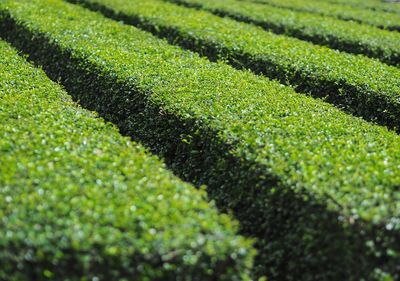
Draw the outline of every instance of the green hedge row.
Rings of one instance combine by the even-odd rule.
[[[287,0],[286,0],[246,0],[249,1],[254,1],[271,5],[276,7],[287,8],[291,10],[314,13],[326,16],[330,16],[344,20],[354,21],[367,24],[381,28],[400,31],[400,14],[391,13],[382,11],[377,11],[367,10],[356,7],[350,7],[345,5],[318,1]]]
[[[266,275],[272,280],[348,280],[398,278],[399,236],[399,196],[400,176],[397,172],[400,165],[399,136],[383,127],[375,126],[344,113],[329,104],[295,93],[292,89],[245,71],[239,71],[222,63],[212,63],[191,52],[182,50],[133,27],[110,20],[80,7],[54,0],[10,0],[0,3],[0,31],[16,46],[30,54],[30,58],[43,65],[50,76],[61,80],[67,89],[87,107],[95,110],[119,126],[122,132],[132,135],[163,156],[177,174],[198,184],[207,184],[209,195],[221,208],[232,210],[241,223],[242,232],[258,238],[256,245],[258,249],[256,275]]]
[[[128,6],[124,0],[70,0],[70,2],[79,2],[94,10],[100,10],[107,16],[133,24],[166,38],[171,42],[207,55],[213,59],[220,58],[228,59],[233,65],[252,69],[256,73],[260,72],[271,78],[278,78],[281,82],[293,85],[297,90],[312,93],[317,97],[326,97],[328,101],[345,108],[355,115],[362,116],[368,120],[373,120],[391,127],[400,127],[400,69],[386,65],[364,57],[359,57],[337,52],[294,39],[269,33],[255,27],[228,19],[223,19],[205,12],[178,6],[158,0],[142,0],[130,1]]]
[[[56,84],[50,81],[43,72],[29,65],[8,45],[0,41],[0,130],[2,135],[0,144],[0,279],[13,281],[28,280],[238,280],[249,280],[253,251],[248,241],[236,235],[237,226],[227,215],[218,215],[216,208],[207,203],[204,191],[200,191],[173,176],[158,159],[152,156],[141,146],[119,135],[117,129],[91,113],[76,106],[65,92]]]
[[[400,6],[396,3],[384,2],[380,0],[315,0],[319,2],[323,1],[331,3],[343,4],[347,5],[351,7],[358,7],[373,10],[379,11],[383,11],[400,14]]]
[[[191,7],[197,7],[211,12],[221,16],[228,16],[237,20],[255,24],[279,34],[283,34],[294,37],[321,45],[355,54],[363,54],[370,57],[378,59],[390,65],[400,65],[400,51],[398,47],[400,39],[400,33],[384,30],[374,27],[354,22],[347,22],[332,18],[304,12],[298,12],[290,10],[258,3],[249,3],[232,0],[167,0],[173,2]]]

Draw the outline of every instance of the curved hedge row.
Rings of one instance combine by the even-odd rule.
[[[19,48],[30,53],[30,58],[44,65],[48,73],[55,79],[60,78],[69,91],[87,107],[94,109],[118,125],[123,132],[132,134],[165,158],[173,169],[182,177],[198,184],[207,184],[210,197],[222,208],[232,210],[241,223],[242,232],[258,238],[257,275],[265,274],[273,280],[346,280],[398,278],[399,234],[399,196],[400,176],[397,172],[400,165],[400,137],[394,133],[343,113],[331,105],[296,93],[291,89],[248,72],[239,71],[222,63],[212,63],[191,52],[182,50],[133,27],[110,20],[80,7],[54,0],[11,0],[0,3],[0,20],[2,33]]]
[[[346,109],[355,115],[362,116],[366,119],[377,121],[390,127],[400,127],[400,70],[363,57],[357,57],[337,52],[294,39],[276,35],[251,26],[228,19],[223,19],[205,12],[182,7],[156,0],[143,0],[130,1],[128,6],[124,0],[70,0],[70,2],[79,2],[95,10],[99,10],[110,17],[133,24],[166,38],[171,42],[185,47],[206,55],[213,59],[220,58],[228,59],[233,65],[252,69],[256,74],[260,72],[271,78],[277,78],[283,83],[294,85],[297,90],[312,93],[317,97],[326,97],[326,100]]]
[[[386,3],[382,1],[378,0],[316,0],[319,2],[323,1],[331,3],[342,4],[347,5],[353,7],[357,7],[362,8],[379,11],[384,11],[393,13],[400,14],[400,6],[396,3]]]
[[[79,108],[59,86],[49,80],[43,72],[29,65],[10,47],[0,40],[0,129],[2,136],[0,142],[0,252],[0,279],[13,281],[28,280],[180,280],[249,280],[253,251],[248,241],[235,235],[238,226],[225,215],[218,215],[216,209],[205,201],[205,193],[196,189],[173,176],[158,159],[152,156],[141,146],[121,136],[115,128],[90,112]]]
[[[332,18],[304,12],[298,12],[258,3],[249,3],[232,0],[166,0],[168,1],[188,6],[200,8],[222,16],[227,16],[237,20],[255,24],[279,34],[283,34],[311,42],[320,45],[325,45],[335,49],[357,54],[363,54],[373,58],[377,58],[383,62],[392,65],[400,65],[400,51],[398,47],[400,39],[400,33],[388,31],[354,22],[347,22]]]
[[[349,21],[354,21],[367,24],[381,28],[400,31],[400,15],[388,12],[367,10],[356,7],[350,8],[346,5],[331,3],[327,3],[319,1],[285,0],[246,0],[249,1],[255,1],[261,3],[263,3],[277,7],[286,8],[297,11],[314,13],[326,16],[330,16]]]

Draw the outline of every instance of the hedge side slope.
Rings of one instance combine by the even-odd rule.
[[[358,57],[342,53],[283,36],[278,36],[247,24],[239,23],[229,19],[222,19],[206,12],[198,11],[155,0],[133,0],[128,3],[123,0],[70,0],[70,2],[78,2],[94,10],[100,10],[106,15],[118,20],[133,24],[147,30],[161,37],[166,37],[170,42],[196,51],[213,59],[223,58],[229,60],[234,66],[249,68],[257,73],[261,72],[271,78],[278,78],[281,82],[294,86],[297,91],[310,92],[317,97],[324,97],[327,101],[337,105],[355,115],[361,116],[368,120],[373,120],[392,128],[398,128],[400,124],[400,69],[389,66],[364,57]]]
[[[45,66],[48,73],[55,79],[60,78],[71,93],[87,107],[95,110],[118,125],[125,134],[131,134],[165,157],[172,168],[182,177],[198,184],[207,184],[210,197],[222,208],[232,210],[241,223],[242,231],[258,238],[257,276],[266,274],[271,280],[346,280],[398,278],[399,236],[399,196],[400,176],[397,172],[400,166],[399,135],[346,114],[326,103],[296,93],[291,89],[248,72],[239,71],[222,63],[211,63],[195,54],[170,45],[146,32],[108,19],[80,7],[54,0],[4,1],[0,6],[0,22],[3,35],[16,46],[30,54],[30,58]]]
[[[43,71],[36,69],[27,63],[7,44],[0,42],[0,129],[2,136],[0,142],[0,274],[0,280],[18,281],[23,280],[197,280],[248,280],[253,254],[249,241],[235,235],[238,226],[225,215],[218,215],[216,208],[206,202],[204,191],[200,191],[178,179],[165,169],[164,165],[141,146],[121,136],[113,125],[107,124],[92,113],[76,106],[62,89],[46,77]]]

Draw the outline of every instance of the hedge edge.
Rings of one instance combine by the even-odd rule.
[[[43,71],[33,68],[8,45],[0,40],[0,68],[2,75],[0,82],[0,130],[3,136],[0,142],[0,226],[3,230],[0,235],[0,280],[93,280],[134,280],[170,280],[248,280],[254,254],[249,240],[236,236],[237,224],[225,215],[219,215],[214,205],[207,203],[204,191],[182,182],[165,169],[165,165],[140,145],[121,136],[116,128],[106,123],[94,114],[77,106],[61,88],[46,77]]]
[[[138,30],[115,23],[92,13],[55,1],[48,1],[58,7],[39,2],[12,3],[8,5],[20,5],[19,10],[1,9],[3,30],[8,30],[8,39],[29,53],[32,59],[45,65],[53,79],[61,78],[71,93],[80,93],[83,85],[87,96],[77,96],[86,107],[92,107],[117,124],[126,133],[134,131],[136,137],[164,156],[179,175],[195,182],[208,184],[210,195],[221,207],[233,210],[242,223],[242,231],[259,237],[258,273],[289,280],[314,280],[319,278],[357,280],[363,276],[369,278],[386,276],[396,268],[396,259],[388,253],[398,253],[398,226],[390,217],[380,218],[379,213],[396,212],[395,204],[378,205],[390,209],[381,209],[374,215],[376,222],[366,221],[349,214],[350,209],[342,209],[335,199],[337,192],[320,197],[312,188],[293,188],[293,179],[285,178],[278,171],[292,167],[274,160],[276,156],[291,155],[279,150],[268,159],[260,159],[267,151],[262,147],[273,145],[273,141],[262,144],[264,138],[275,136],[281,141],[303,139],[305,133],[315,131],[322,132],[333,130],[329,135],[346,146],[331,161],[344,160],[349,156],[359,157],[364,145],[354,143],[368,140],[369,150],[379,143],[379,155],[371,154],[375,159],[376,178],[380,179],[383,175],[378,165],[393,161],[398,164],[396,149],[399,136],[351,117],[321,102],[295,94],[289,89],[244,72],[239,72],[220,64],[211,64],[188,52],[183,52]],[[191,92],[183,91],[184,86],[205,85],[197,79],[214,79],[217,83],[213,87],[229,87],[230,93],[191,88]],[[272,118],[267,131],[252,129],[252,126],[260,126],[259,118],[240,123],[241,119],[253,115],[259,109]],[[160,61],[156,60],[156,66],[151,74],[141,71],[139,76],[131,76],[134,68],[155,64],[141,55],[155,55],[163,53],[167,56]],[[47,19],[53,22],[52,31],[45,25],[41,29],[28,19],[29,12],[33,13],[36,5],[41,7],[41,18],[37,18],[37,24],[43,19],[45,9]],[[300,119],[312,125],[304,132],[304,126],[285,126],[286,117],[295,118],[304,115],[309,117]],[[132,64],[126,56],[116,63],[117,54],[123,55],[122,48],[131,56],[137,51],[142,60],[142,64]],[[195,98],[198,90],[202,91],[201,100],[208,104],[198,112],[189,110],[202,103],[198,100],[187,103],[186,96]],[[279,108],[282,102],[298,106],[301,113],[280,111],[288,107]],[[242,109],[240,104],[251,100],[268,104],[261,107],[248,105]],[[187,77],[194,69],[207,72],[207,76]],[[384,187],[388,199],[398,195],[390,186]],[[243,111],[230,116],[224,111],[237,106]],[[391,221],[392,227],[388,230],[378,223],[381,219]],[[28,7],[25,16],[13,19],[12,14],[22,13],[23,4]],[[214,111],[217,102],[228,102],[230,106]],[[170,70],[160,68],[171,55]],[[264,133],[263,138],[253,139],[249,134],[255,132]],[[397,175],[385,176],[384,181],[397,182]],[[63,21],[72,29],[61,28],[58,36],[56,30]],[[238,95],[243,82],[247,90],[246,96]],[[325,146],[333,141],[319,138],[319,143]],[[75,33],[74,41],[61,39]],[[313,259],[304,258],[304,253],[311,251]],[[242,102],[231,103],[231,99],[240,97]],[[375,203],[360,196],[364,203]],[[355,166],[368,168],[366,158],[363,165]],[[261,96],[259,86],[266,87]],[[112,54],[112,60],[107,62],[108,53]],[[343,122],[348,125],[344,127],[335,127]],[[76,40],[87,43],[76,46]],[[279,99],[272,103],[266,97]],[[220,73],[228,75],[220,81]],[[304,148],[297,151],[306,156]],[[365,205],[354,204],[361,210]],[[213,101],[214,94],[222,95]],[[295,259],[288,263],[288,255]],[[341,171],[341,177],[350,172]],[[93,93],[99,98],[93,100]],[[74,32],[70,21],[74,22]],[[304,142],[311,141],[306,136]],[[211,95],[204,101],[206,94]],[[168,90],[168,84],[174,87]],[[301,165],[299,161],[294,167]]]
[[[117,5],[113,6],[112,2],[99,0],[68,0],[68,2],[79,3],[92,10],[102,12],[105,16],[134,25],[150,32],[157,36],[166,38],[169,42],[197,52],[213,60],[222,59],[226,60],[235,67],[249,69],[294,87],[297,92],[310,93],[315,97],[323,98],[328,102],[333,104],[354,115],[362,117],[366,120],[376,122],[395,130],[399,130],[400,118],[400,70],[363,58],[340,53],[299,41],[273,35],[244,24],[237,24],[228,19],[221,19],[210,14],[195,11],[185,8],[181,8],[159,1],[145,1],[146,8],[151,2],[160,10],[140,9],[140,4],[126,13],[123,7]],[[267,44],[273,42],[281,42],[285,48],[294,50],[290,55],[294,61],[287,60],[287,55],[277,59],[274,50],[266,51],[263,46],[264,41]],[[300,50],[314,50],[308,55],[314,59],[318,55],[321,59],[317,70],[310,70],[306,55]],[[198,13],[202,16],[201,25],[196,29],[185,28],[185,23],[190,23]],[[353,74],[362,69],[364,76],[368,75],[371,80],[354,81],[359,79]],[[214,27],[216,22],[227,29],[226,35],[216,35],[219,27]],[[176,22],[172,22],[171,16],[162,18],[168,10],[171,14],[177,14]],[[338,60],[347,63],[345,71],[339,69],[337,65]],[[245,33],[247,39],[252,38],[250,43],[240,38]],[[386,81],[382,81],[381,74],[385,71]],[[295,63],[300,60],[304,62],[302,67]],[[261,48],[254,47],[254,42],[258,42]],[[328,73],[337,71],[334,77]],[[236,44],[230,45],[233,37]],[[213,26],[208,23],[213,22]]]

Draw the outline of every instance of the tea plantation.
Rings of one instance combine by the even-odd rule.
[[[400,4],[380,1],[296,0],[0,0],[0,280],[131,281],[217,281],[296,281],[398,281],[400,275]]]

